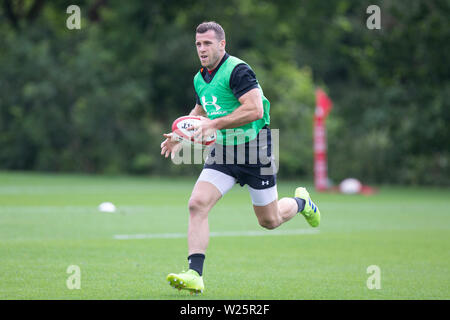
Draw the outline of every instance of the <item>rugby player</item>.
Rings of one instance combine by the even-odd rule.
[[[209,241],[208,214],[215,204],[237,183],[248,188],[258,222],[263,228],[274,229],[300,213],[313,228],[320,224],[320,213],[318,207],[313,203],[307,190],[302,187],[296,189],[293,197],[278,198],[276,179],[276,171],[273,163],[271,134],[269,126],[270,122],[270,103],[264,95],[253,71],[247,63],[227,53],[224,29],[217,22],[203,22],[196,29],[195,45],[202,66],[194,78],[194,86],[196,94],[196,105],[189,114],[202,117],[199,125],[194,128],[196,140],[217,132],[217,139],[194,187],[189,201],[188,252],[189,269],[180,273],[171,273],[166,277],[172,287],[198,293],[204,291],[203,266]],[[180,143],[170,134],[164,134],[165,139],[161,145],[161,154],[166,157],[173,156],[180,148]],[[251,161],[252,155],[256,155],[256,161]],[[244,161],[238,161],[239,156],[243,157]]]

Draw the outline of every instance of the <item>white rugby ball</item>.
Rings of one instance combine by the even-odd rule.
[[[100,204],[98,208],[100,212],[115,212],[116,210],[116,208],[114,204],[110,202],[104,202]]]
[[[345,179],[340,183],[339,188],[342,193],[349,194],[353,194],[358,193],[361,191],[362,187],[362,185],[360,181],[354,178],[348,178],[346,179]]]
[[[196,116],[184,116],[175,120],[172,125],[172,131],[175,138],[181,141],[191,144],[200,144],[204,146],[208,146],[216,141],[216,133],[213,134],[207,137],[204,137],[202,141],[198,141],[194,142],[194,136],[193,138],[194,131],[188,129],[196,125],[200,122],[201,118]]]

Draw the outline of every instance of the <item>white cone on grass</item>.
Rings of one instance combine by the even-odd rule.
[[[112,213],[116,211],[116,208],[114,204],[110,202],[103,202],[98,206],[98,210],[101,212],[108,212]]]

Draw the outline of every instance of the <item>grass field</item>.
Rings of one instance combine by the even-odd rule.
[[[176,179],[36,174],[2,172],[0,176],[0,299],[278,299],[450,299],[450,189],[432,188],[381,187],[378,194],[371,196],[328,194],[311,193],[322,212],[321,226],[316,233],[300,215],[272,232],[259,227],[253,212],[247,189],[235,186],[210,213],[210,230],[216,234],[211,239],[206,257],[204,275],[206,290],[201,296],[190,296],[188,292],[173,290],[164,279],[169,272],[178,272],[187,267],[187,242],[185,237],[188,219],[187,202],[195,179]],[[66,285],[69,265],[78,265],[81,271],[81,290],[69,290]],[[366,283],[369,276],[366,271],[369,265],[378,265],[381,271],[381,289],[368,290]],[[298,183],[279,180],[279,196],[291,196]],[[112,201],[120,210],[115,213],[101,213],[96,208],[103,201]],[[251,235],[248,231],[263,232]]]

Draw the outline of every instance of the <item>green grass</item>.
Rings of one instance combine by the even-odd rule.
[[[427,188],[381,187],[379,193],[373,196],[322,194],[311,192],[322,213],[320,231],[314,234],[282,235],[248,237],[244,236],[212,237],[206,257],[204,274],[206,293],[193,298],[186,292],[172,289],[165,280],[167,273],[180,271],[187,268],[187,238],[118,240],[113,235],[130,234],[186,233],[188,220],[187,203],[195,179],[175,179],[15,173],[3,172],[0,176],[0,299],[291,299],[450,299],[450,206],[449,189]],[[210,228],[213,232],[236,231],[262,231],[253,212],[247,189],[235,186],[210,213]],[[81,290],[69,290],[66,285],[68,265],[78,265],[81,270]],[[368,290],[366,268],[375,264],[381,268],[381,290]],[[303,217],[299,216],[281,226],[279,230],[310,229]],[[295,187],[303,183],[279,181],[279,196],[292,196]],[[121,209],[121,213],[99,213],[96,206],[105,201],[111,201]]]

